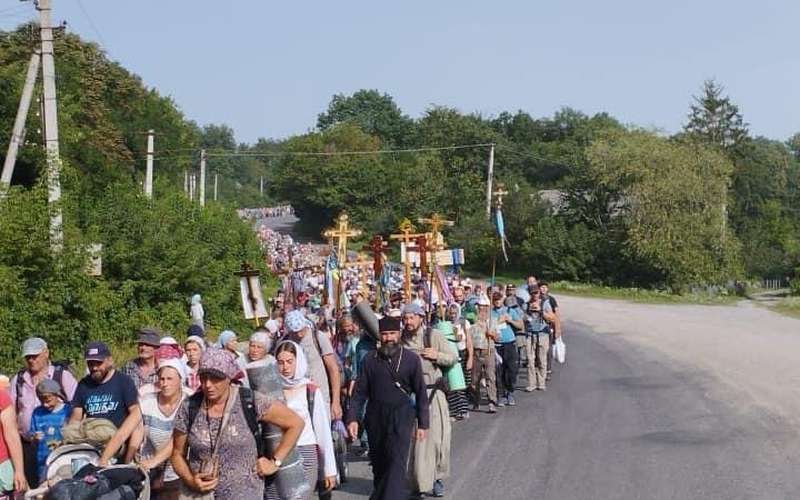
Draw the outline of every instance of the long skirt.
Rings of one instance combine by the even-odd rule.
[[[311,488],[307,495],[300,499],[285,499],[280,497],[274,483],[268,479],[265,490],[265,499],[270,500],[310,500],[316,490],[319,463],[318,458],[318,449],[316,445],[302,445],[296,447],[303,463],[303,473]]]
[[[468,388],[472,386],[472,370],[467,368],[466,364],[467,362],[467,350],[463,350],[459,352],[461,365],[464,373],[465,379],[466,384]],[[474,358],[473,361],[474,364]]]
[[[469,412],[469,403],[467,395],[467,389],[452,391],[447,391],[447,400],[449,408],[449,415],[451,418],[458,419],[462,418]],[[459,351],[460,361],[464,375],[466,386],[468,389],[471,384],[471,373],[466,368],[466,350]]]

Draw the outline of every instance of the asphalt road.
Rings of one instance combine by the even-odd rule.
[[[639,349],[618,335],[596,333],[584,325],[566,322],[568,363],[557,368],[547,393],[519,393],[517,407],[501,409],[498,414],[473,413],[469,420],[454,424],[451,478],[446,481],[446,498],[471,499],[555,499],[779,499],[800,498],[800,456],[797,431],[786,421],[754,406],[733,405],[713,399],[715,379],[706,374],[661,358],[656,352]],[[334,497],[359,499],[368,497],[372,480],[366,461],[352,463],[350,479]],[[758,367],[744,366],[757,376]]]

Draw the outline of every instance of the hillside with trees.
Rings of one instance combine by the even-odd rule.
[[[510,261],[497,260],[501,272],[533,272],[542,277],[615,285],[665,288],[678,292],[709,285],[723,285],[736,279],[791,278],[800,290],[800,133],[791,138],[753,137],[737,107],[716,81],[698,82],[698,95],[687,107],[686,128],[673,136],[625,125],[606,113],[590,115],[568,108],[538,119],[521,110],[487,116],[434,105],[417,118],[406,115],[389,95],[373,89],[334,96],[310,132],[286,138],[263,138],[250,145],[237,142],[233,128],[223,124],[199,125],[189,120],[173,101],[106,56],[101,48],[62,31],[55,42],[64,197],[66,250],[55,258],[49,251],[41,126],[33,105],[10,191],[0,204],[0,286],[9,293],[0,295],[0,359],[12,359],[19,339],[46,330],[56,339],[130,339],[135,327],[152,323],[174,332],[185,327],[188,296],[196,292],[205,293],[212,327],[245,327],[238,314],[235,271],[241,260],[259,261],[259,249],[248,225],[238,220],[232,208],[291,202],[307,231],[318,234],[343,209],[369,234],[393,232],[400,220],[438,212],[458,223],[448,234],[449,244],[465,248],[470,269],[487,272],[498,251],[497,238],[484,212],[489,144],[495,144],[495,180],[507,188],[505,215]],[[0,159],[4,158],[32,46],[29,25],[0,35]],[[209,153],[209,179],[219,175],[219,201],[201,209],[183,195],[184,174],[197,169],[201,147]],[[152,202],[141,195],[145,164],[146,130],[156,132],[156,180]],[[104,273],[99,279],[84,274],[87,243],[103,243]],[[539,194],[544,190],[557,195],[555,205]],[[465,145],[485,145],[458,149],[430,149]],[[393,149],[392,154],[362,154]],[[258,192],[263,177],[267,192]]]

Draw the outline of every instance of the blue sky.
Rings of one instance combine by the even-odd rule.
[[[53,0],[54,21],[67,20],[70,30],[105,47],[110,57],[142,77],[145,83],[174,98],[187,117],[201,123],[225,123],[234,128],[240,141],[252,141],[259,137],[284,137],[310,130],[334,93],[350,93],[361,88],[376,88],[392,95],[405,113],[417,118],[432,104],[452,106],[462,111],[494,115],[502,111],[524,110],[537,117],[550,115],[564,105],[590,113],[606,111],[624,122],[674,132],[683,125],[692,96],[698,92],[704,79],[713,77],[723,84],[755,134],[783,140],[800,129],[800,59],[797,54],[800,0],[714,0],[498,1],[492,2],[436,0],[377,1],[155,0]],[[13,0],[0,0],[0,29],[8,29],[34,15],[34,5]]]

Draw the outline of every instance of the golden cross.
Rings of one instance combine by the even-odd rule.
[[[438,213],[434,213],[430,218],[422,218],[418,219],[419,223],[430,225],[429,249],[434,252],[441,249],[444,245],[440,242],[441,238],[441,233],[440,231],[443,226],[449,227],[454,225],[453,221],[443,219]]]
[[[414,233],[415,229],[410,220],[404,217],[399,226],[400,234],[390,234],[390,239],[402,241],[406,246],[405,257],[403,262],[404,268],[404,290],[406,293],[406,297],[411,297],[411,266],[409,252],[410,244],[415,242],[415,239],[420,236],[424,236],[424,234],[420,234]]]
[[[502,184],[498,184],[497,190],[493,191],[493,195],[495,199],[495,205],[498,209],[503,207],[503,197],[509,194],[509,192],[504,190],[504,186]]]
[[[347,256],[347,242],[348,238],[359,237],[362,233],[362,231],[357,229],[350,229],[349,224],[349,218],[346,213],[341,213],[337,219],[337,227],[328,229],[323,232],[323,236],[327,239],[332,240],[337,240],[337,260],[340,268],[343,267],[342,263],[346,262]]]

